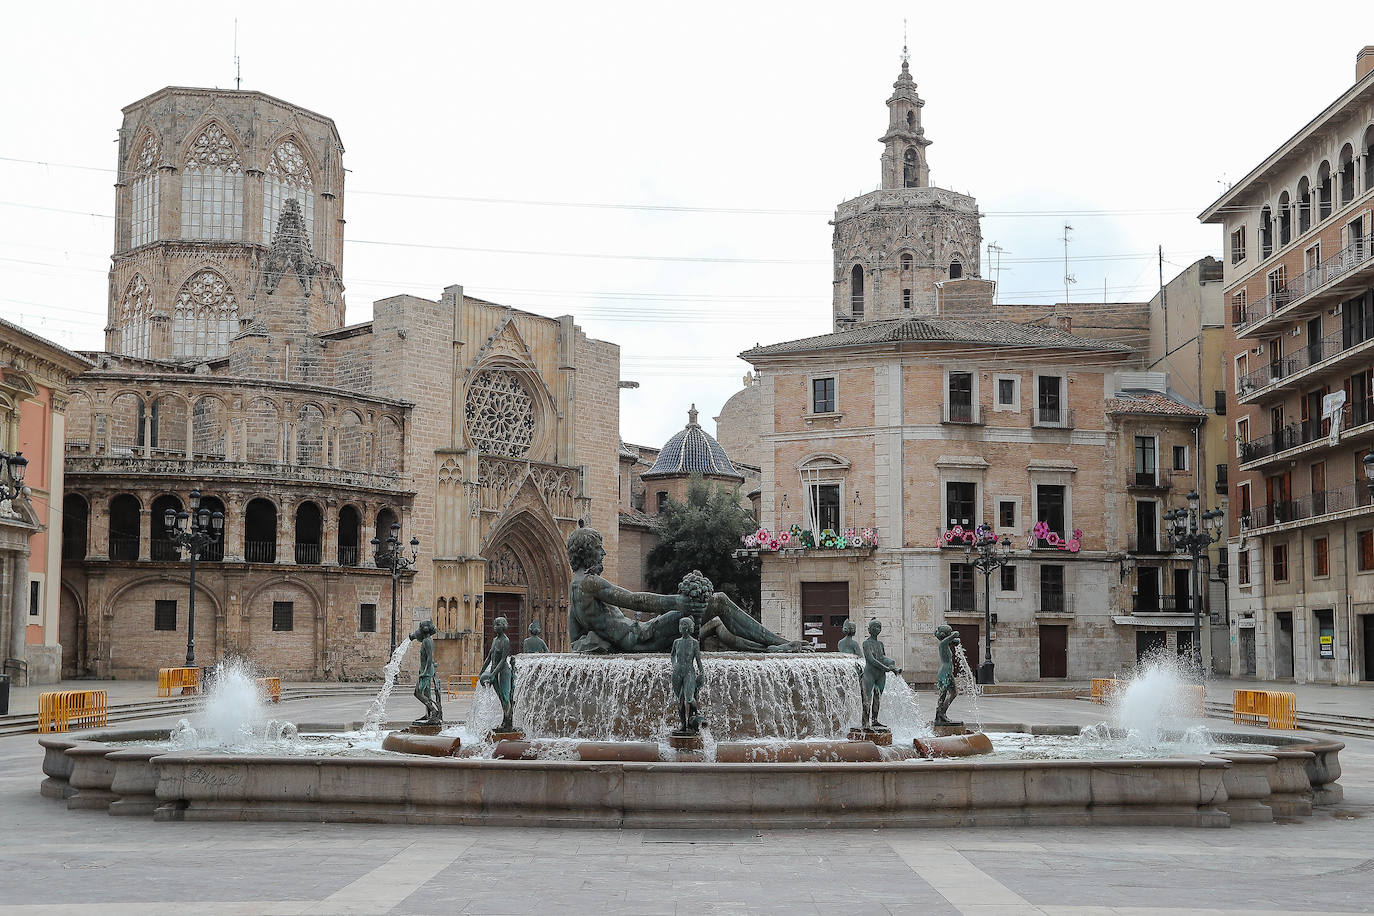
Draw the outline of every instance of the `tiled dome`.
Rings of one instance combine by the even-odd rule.
[[[697,422],[698,412],[693,403],[688,413],[689,421],[686,427],[665,443],[653,467],[642,476],[646,478],[687,475],[698,473],[708,476],[724,476],[743,480],[744,475],[737,470],[715,438],[706,433]]]

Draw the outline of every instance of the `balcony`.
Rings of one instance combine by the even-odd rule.
[[[296,565],[320,565],[322,552],[320,543],[296,543],[294,552]]]
[[[358,546],[350,546],[340,545],[338,549],[338,565],[351,567],[360,565],[359,560],[360,554]]]
[[[66,475],[124,475],[145,478],[178,477],[194,479],[215,479],[238,478],[262,481],[303,483],[375,490],[390,493],[402,491],[406,484],[399,476],[341,469],[274,463],[231,461],[197,458],[118,456],[104,455],[91,457],[68,454],[65,460]]]
[[[1153,555],[1173,553],[1167,542],[1152,531],[1136,531],[1126,536],[1126,552]]]
[[[111,561],[132,562],[139,560],[139,538],[135,536],[111,536],[109,540],[109,556]]]
[[[1167,490],[1172,488],[1172,476],[1170,472],[1159,469],[1147,471],[1136,471],[1127,477],[1127,491],[1135,491]]]
[[[1233,327],[1238,336],[1249,337],[1258,335],[1260,331],[1300,312],[1315,294],[1340,294],[1352,290],[1361,281],[1371,260],[1371,236],[1363,236],[1318,265],[1306,270],[1288,283],[1255,302],[1232,308]]]
[[[1292,353],[1240,378],[1238,382],[1238,400],[1245,404],[1259,402],[1274,393],[1298,387],[1299,382],[1363,356],[1368,356],[1374,349],[1374,332],[1362,337],[1342,329],[1307,345]]]
[[[942,409],[942,417],[941,422],[945,424],[966,425],[985,425],[982,404],[963,404],[955,403],[944,405]]]
[[[1293,500],[1284,500],[1254,507],[1248,521],[1248,530],[1308,519],[1327,514],[1354,508],[1368,503],[1367,488],[1361,484],[1310,493]]]
[[[181,549],[171,541],[158,539],[154,539],[150,543],[151,560],[156,561],[181,561]]]
[[[1074,410],[1061,407],[1037,407],[1030,411],[1030,423],[1033,428],[1050,428],[1071,429],[1075,428]]]
[[[1297,450],[1310,451],[1328,446],[1329,426],[1320,420],[1302,423],[1294,423],[1264,437],[1239,444],[1238,449],[1242,470],[1252,470],[1272,461],[1288,460],[1293,457]],[[1374,430],[1369,424],[1374,423],[1374,400],[1346,404],[1342,411],[1341,442],[1360,437]]]
[[[1057,590],[1041,591],[1038,596],[1036,613],[1041,614],[1057,615],[1072,614],[1075,608],[1075,595]]]
[[[1192,613],[1192,601],[1190,595],[1143,595],[1137,594],[1132,596],[1132,613]]]
[[[277,545],[275,541],[254,541],[250,540],[244,542],[244,557],[246,562],[257,563],[276,563]]]

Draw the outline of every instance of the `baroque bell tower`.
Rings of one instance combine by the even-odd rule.
[[[979,277],[981,232],[978,206],[974,197],[930,185],[927,149],[932,143],[926,136],[920,118],[924,105],[911,74],[908,50],[903,48],[900,71],[888,100],[889,124],[882,138],[881,181],[878,189],[838,205],[833,220],[833,319],[835,331],[872,321],[938,314],[942,290],[951,281]]]

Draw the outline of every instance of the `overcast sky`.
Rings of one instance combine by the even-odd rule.
[[[1163,244],[1166,275],[1221,247],[1220,228],[1198,225],[1196,214],[1353,82],[1355,53],[1373,34],[1297,41],[1273,24],[1292,19],[1292,4],[910,3],[480,4],[245,3],[228,5],[28,4],[9,6],[0,45],[0,315],[75,349],[102,347],[113,208],[113,169],[121,107],[165,85],[233,87],[233,17],[237,15],[243,84],[334,117],[345,144],[347,241],[343,266],[349,322],[368,320],[373,300],[404,291],[436,299],[444,285],[461,282],[471,294],[548,315],[573,314],[589,334],[621,345],[622,377],[642,384],[622,394],[622,437],[655,446],[684,424],[692,400],[708,425],[749,367],[734,355],[747,347],[830,330],[831,214],[837,202],[876,188],[887,95],[899,70],[903,17],[908,17],[912,72],[923,100],[932,184],[973,194],[984,212],[983,235],[1002,246],[1001,301],[1049,303],[1063,299],[1063,224],[1070,221],[1074,300],[1145,301],[1157,287],[1156,246]]]

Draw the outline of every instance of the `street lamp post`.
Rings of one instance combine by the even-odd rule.
[[[383,541],[376,537],[371,539],[377,566],[384,568],[389,568],[392,581],[392,602],[390,628],[390,652],[394,654],[397,643],[398,580],[401,574],[413,567],[418,557],[418,547],[420,543],[418,537],[411,537],[409,544],[411,549],[409,557],[404,554],[399,537],[401,527],[399,523],[392,523],[388,537]]]
[[[991,643],[992,621],[990,597],[990,580],[993,573],[1013,560],[1013,549],[1009,539],[997,536],[990,525],[980,524],[973,530],[971,540],[966,537],[962,538],[965,563],[983,574],[985,582],[984,658],[978,666],[977,683],[989,685],[994,683],[994,668]],[[952,543],[952,531],[945,534],[946,541]]]
[[[187,624],[187,634],[186,667],[195,667],[194,621],[195,603],[195,582],[196,564],[202,551],[221,538],[224,525],[224,514],[219,511],[212,512],[201,505],[201,494],[198,489],[190,492],[190,512],[169,507],[164,511],[163,518],[168,540],[189,554],[189,600]]]
[[[27,493],[24,483],[28,459],[23,456],[22,452],[8,453],[0,450],[0,463],[8,472],[9,482],[0,481],[0,500],[12,501]]]
[[[1202,591],[1200,577],[1200,560],[1208,548],[1222,538],[1222,527],[1223,509],[1212,509],[1200,512],[1200,495],[1194,490],[1187,495],[1187,507],[1176,509],[1164,514],[1163,518],[1169,523],[1171,544],[1176,551],[1180,550],[1190,555],[1192,566],[1191,577],[1193,594],[1191,598],[1193,614],[1193,632],[1192,661],[1196,677],[1201,681],[1206,678],[1202,662],[1201,637],[1201,607]],[[1366,464],[1367,473],[1370,466]]]

